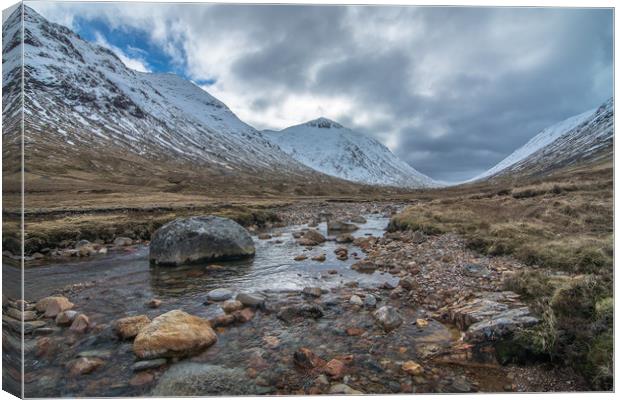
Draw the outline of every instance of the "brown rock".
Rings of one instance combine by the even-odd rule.
[[[150,383],[154,381],[154,375],[148,372],[143,371],[136,374],[128,383],[132,386],[142,386]]]
[[[341,360],[337,359],[332,359],[332,360],[328,362],[325,366],[325,371],[326,373],[334,378],[338,378],[342,376],[343,376],[345,365]]]
[[[80,375],[87,374],[95,370],[100,366],[104,364],[104,361],[101,359],[93,357],[81,357],[69,363],[70,374],[75,376],[76,375]]]
[[[322,262],[326,260],[326,256],[325,254],[322,254],[312,257],[312,260]]]
[[[202,351],[216,342],[217,337],[207,320],[188,314],[180,310],[172,310],[153,319],[151,323],[139,332],[134,341],[133,346],[134,353],[140,358],[181,357],[197,353]]]
[[[348,336],[358,336],[362,335],[365,331],[363,329],[355,327],[350,327],[346,329],[346,332]]]
[[[149,302],[147,302],[147,306],[154,309],[159,308],[162,303],[162,301],[154,298],[154,299],[149,300]]]
[[[423,374],[423,367],[419,364],[411,360],[406,362],[402,365],[402,370],[408,374],[412,375],[413,376],[419,376]]]
[[[239,310],[243,308],[243,304],[240,301],[236,300],[228,300],[221,304],[221,308],[227,313],[231,313],[235,311]]]
[[[210,320],[212,327],[222,327],[227,326],[235,322],[235,316],[231,314],[223,314],[215,317]]]
[[[274,349],[272,348],[277,348],[280,344],[280,340],[275,336],[264,336],[263,339],[267,346],[269,348]]]
[[[295,364],[301,368],[306,369],[311,369],[319,367],[324,365],[325,361],[320,358],[309,349],[304,347],[303,347],[294,352],[293,359]]]
[[[326,240],[324,236],[321,233],[314,229],[310,229],[304,233],[303,238],[306,240],[312,241],[316,243],[317,244],[325,242]]]
[[[295,257],[294,258],[295,261],[302,261],[307,259],[308,258],[307,256],[302,254],[303,255],[299,255]]]
[[[354,238],[352,234],[348,233],[344,233],[342,234],[337,236],[336,238],[336,242],[339,243],[350,243],[354,241]]]
[[[244,323],[249,321],[253,318],[255,314],[253,310],[250,308],[244,308],[244,309],[234,312],[233,314],[235,318],[238,322]]]
[[[37,311],[43,312],[45,317],[51,318],[56,316],[63,311],[71,309],[74,307],[74,304],[69,301],[66,297],[60,296],[51,296],[42,299],[37,302],[36,307]]]
[[[121,339],[129,339],[133,338],[138,334],[140,330],[146,326],[151,322],[149,318],[145,315],[140,315],[136,316],[128,317],[117,320],[114,327],[117,334]]]
[[[61,326],[65,325],[69,325],[73,322],[76,317],[78,313],[76,311],[72,310],[67,310],[62,312],[57,315],[55,320],[56,324]]]
[[[80,314],[75,317],[69,329],[72,331],[79,333],[84,333],[88,330],[90,322],[88,317],[84,314]]]

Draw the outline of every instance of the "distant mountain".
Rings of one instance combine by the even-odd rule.
[[[270,184],[276,177],[305,185],[334,180],[301,164],[265,138],[263,134],[242,121],[224,104],[191,82],[173,74],[144,73],[128,69],[113,52],[104,47],[85,41],[68,28],[48,21],[29,7],[24,6],[23,43],[21,36],[21,9],[17,9],[3,24],[3,71],[4,85],[3,112],[5,116],[20,110],[21,98],[10,94],[19,89],[22,43],[23,50],[26,163],[30,170],[54,178],[68,174],[86,183],[90,180],[84,174],[104,176],[130,184],[149,182],[161,174],[166,180],[170,171],[182,178],[169,178],[177,183],[195,178],[211,182],[217,177],[223,177],[223,182],[231,185],[230,176],[245,176],[249,180]]]
[[[591,110],[569,118],[545,129],[535,136],[523,146],[515,151],[495,166],[482,174],[468,181],[470,182],[505,176],[541,176],[556,169],[588,161],[588,162],[613,157],[613,140],[614,130],[613,126],[614,104],[613,99],[609,99],[597,109]]]
[[[388,148],[373,138],[354,131],[326,118],[319,118],[314,120],[279,131],[264,131],[267,137],[292,157],[307,166],[326,174],[355,182],[374,185],[412,188],[431,187],[440,186],[437,182],[417,171],[394,155]]]

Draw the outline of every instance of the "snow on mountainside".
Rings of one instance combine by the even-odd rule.
[[[543,130],[529,141],[492,168],[467,182],[471,182],[493,177],[516,174],[538,175],[562,167],[574,164],[579,161],[592,160],[609,156],[613,148],[613,99],[609,99],[597,109],[591,110],[569,118]]]
[[[356,182],[375,185],[405,187],[411,188],[422,187],[435,187],[440,185],[428,177],[420,173],[398,158],[386,147],[375,139],[353,131],[324,117],[288,128],[281,131],[264,131],[268,138],[291,156],[302,163],[320,172],[333,176]]]
[[[224,174],[237,171],[254,172],[266,170],[284,174],[317,174],[288,156],[264,137],[262,133],[241,121],[222,103],[194,84],[176,75],[144,73],[128,69],[115,54],[106,48],[87,42],[66,27],[49,22],[29,7],[24,7],[24,55],[26,142],[33,147],[55,145],[60,154],[70,148],[75,157],[89,150],[95,157],[101,153],[129,154],[153,161],[169,161],[177,165],[181,164],[206,167]],[[20,12],[18,8],[3,25],[3,76],[6,86],[15,81],[21,71],[21,53]],[[7,110],[11,99],[5,98],[3,111]],[[50,160],[59,155],[50,155]]]

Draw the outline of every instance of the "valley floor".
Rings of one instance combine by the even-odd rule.
[[[148,394],[209,395],[201,381],[229,382],[218,393],[257,394],[464,392],[609,390],[613,385],[612,342],[613,305],[612,282],[612,167],[604,165],[515,188],[505,182],[494,185],[426,191],[387,199],[305,198],[219,200],[171,193],[166,199],[144,196],[136,198],[92,194],[91,200],[72,205],[70,197],[52,204],[38,203],[36,194],[26,219],[29,243],[26,282],[30,303],[52,293],[63,294],[91,319],[87,333],[76,332],[39,317],[26,338],[26,391],[32,396],[53,393],[58,396],[127,396]],[[146,256],[151,231],[177,216],[213,213],[234,218],[252,231],[258,246],[257,257],[250,265],[222,263],[167,270],[149,268]],[[145,314],[152,318],[176,307],[211,320],[218,333],[218,344],[188,359],[137,371],[130,342],[117,340],[113,321],[129,315]],[[326,243],[309,247],[297,245],[294,234],[328,218],[345,220],[361,216],[368,220],[349,242],[336,243],[333,236]],[[207,290],[230,287],[239,292],[259,292],[266,304],[229,319],[222,317],[218,302],[204,301]],[[108,252],[77,260],[72,249],[77,239],[89,239]],[[400,316],[401,324],[390,329],[375,313],[384,307]],[[5,376],[9,381],[19,378],[19,370],[11,370],[11,351],[5,351]],[[8,350],[11,346],[13,326],[9,317],[2,320]],[[86,358],[98,366],[82,371],[76,360]],[[156,310],[145,305],[152,297],[163,301]],[[133,245],[113,243],[122,235],[133,239]],[[5,313],[16,304],[6,297],[2,302]],[[6,262],[4,276],[12,276]],[[13,255],[4,253],[5,262]]]

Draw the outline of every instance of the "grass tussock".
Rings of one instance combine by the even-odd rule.
[[[424,199],[393,218],[390,225],[391,230],[421,230],[428,234],[455,232],[466,238],[469,247],[485,255],[509,255],[533,267],[508,277],[504,282],[505,289],[519,293],[539,315],[542,322],[534,328],[520,332],[517,339],[530,356],[537,356],[568,364],[584,375],[595,390],[610,390],[613,386],[613,172],[610,162],[577,170],[566,171],[544,181],[531,181],[519,186],[511,186],[509,182],[448,189],[438,193],[438,197]]]

